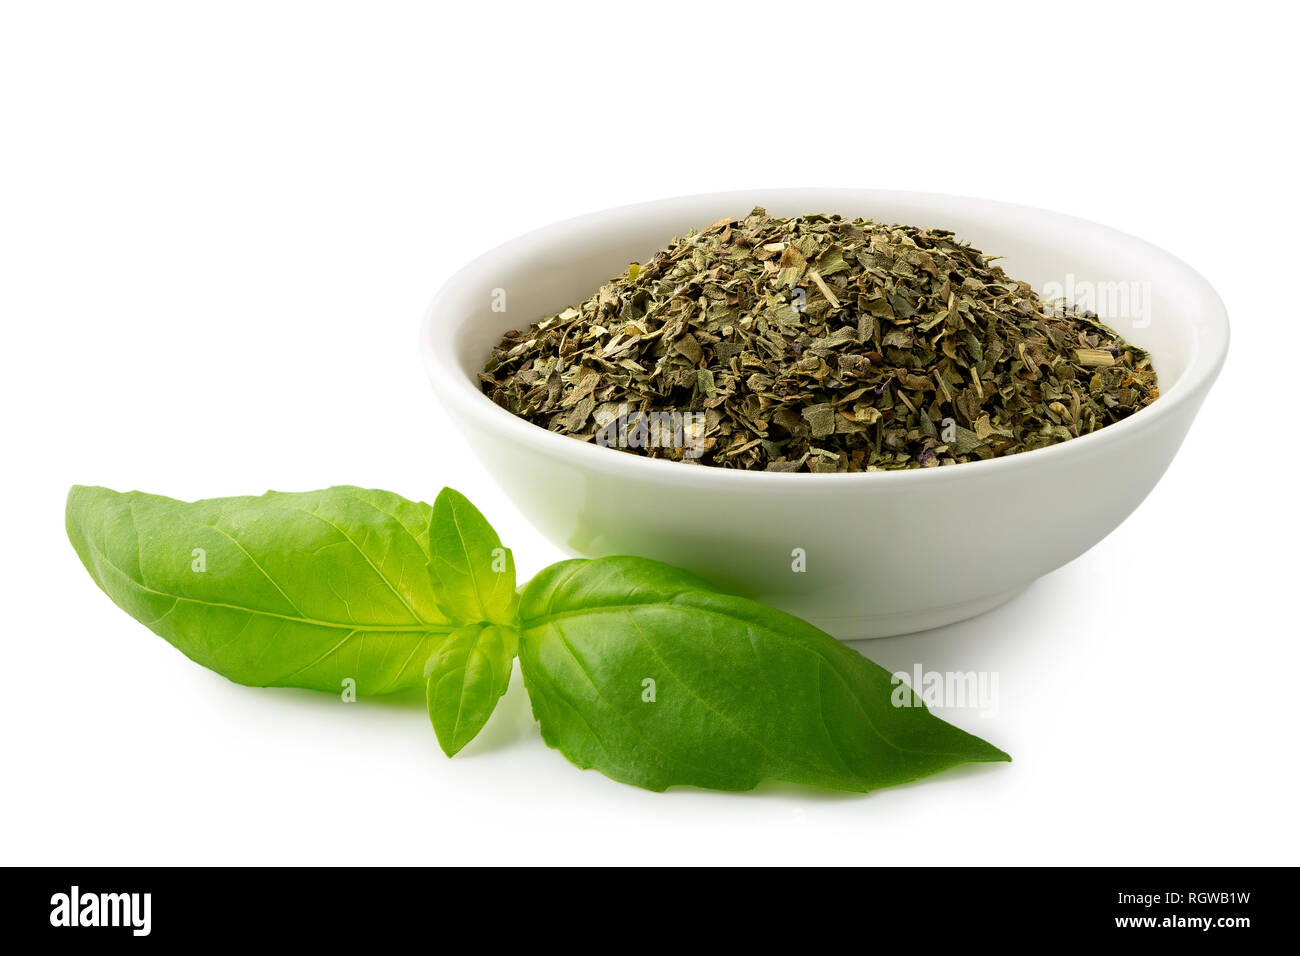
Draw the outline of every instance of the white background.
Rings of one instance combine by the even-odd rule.
[[[1275,6],[1110,5],[657,3],[648,4],[5,4],[0,19],[0,303],[4,340],[2,764],[2,862],[54,864],[215,863],[1297,863],[1295,401],[1298,354],[1294,27]],[[988,616],[927,634],[859,646],[886,667],[999,672],[999,713],[945,715],[1013,753],[1015,763],[958,771],[866,797],[769,786],[751,794],[639,791],[575,769],[542,744],[517,684],[481,737],[452,762],[440,754],[419,697],[347,705],[311,691],[245,689],[197,666],[113,606],[83,571],[63,532],[63,498],[72,482],[142,489],[184,498],[362,483],[430,501],[444,483],[465,491],[494,522],[527,576],[561,555],[525,524],[451,430],[428,390],[415,345],[419,315],[436,288],[467,259],[527,229],[602,207],[698,191],[793,185],[902,188],[975,195],[1058,209],[1136,233],[1192,263],[1221,291],[1235,327],[1229,362],[1172,468],[1140,510],[1095,549]]]

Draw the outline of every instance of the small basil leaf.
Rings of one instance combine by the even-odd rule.
[[[908,781],[966,762],[1010,760],[1001,750],[934,717],[922,706],[894,707],[890,673],[801,619],[745,599],[726,595],[684,571],[645,559],[620,557],[562,562],[543,571],[525,587],[521,603],[520,667],[545,741],[581,768],[595,768],[613,779],[654,790],[681,784],[727,790],[748,790],[766,778],[852,791],[865,791]]]
[[[439,604],[447,616],[460,623],[493,622],[506,625],[512,624],[517,601],[513,555],[501,542],[495,531],[473,504],[453,489],[444,488],[435,500],[429,527],[429,538],[432,555],[431,573],[437,586]]]
[[[71,542],[95,582],[120,607],[197,662],[239,683],[260,686],[292,686],[368,695],[420,686],[425,661],[454,627],[439,609],[428,576],[430,506],[385,492],[346,487],[301,493],[277,493],[186,502],[138,492],[120,493],[105,488],[74,486],[67,497],[66,528]]]
[[[448,757],[453,756],[475,737],[485,724],[499,699],[508,689],[513,661],[517,647],[517,637],[513,629],[490,624],[472,624],[457,629],[434,653],[426,665],[426,696],[429,715],[440,745]]]

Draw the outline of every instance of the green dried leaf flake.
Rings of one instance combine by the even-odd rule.
[[[496,403],[533,423],[584,441],[596,438],[589,411],[596,404],[623,404],[649,413],[713,412],[702,455],[688,457],[678,446],[650,444],[623,451],[708,466],[779,470],[827,470],[817,451],[830,451],[842,471],[931,467],[1007,455],[1065,441],[1123,419],[1155,400],[1160,393],[1150,357],[1087,312],[1040,300],[1028,285],[1008,277],[993,259],[943,229],[887,224],[822,214],[780,218],[757,208],[745,217],[729,218],[672,241],[635,272],[617,275],[588,300],[503,338],[480,374],[482,388]],[[837,407],[864,384],[873,391],[853,401],[871,403],[880,414],[868,428],[827,425],[821,406]],[[1006,424],[1005,430],[978,444],[937,442],[934,436],[948,418],[968,430],[983,413]],[[1052,409],[1053,400],[1080,411],[1065,419]],[[900,406],[893,391],[900,382],[913,393]],[[539,377],[539,369],[569,368],[563,376]],[[761,399],[762,415],[752,414],[752,400]],[[634,363],[610,364],[609,354]]]

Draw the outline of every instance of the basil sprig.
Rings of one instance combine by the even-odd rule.
[[[158,496],[76,486],[67,498],[67,533],[89,573],[114,602],[194,660],[239,683],[337,691],[350,681],[358,694],[380,694],[425,684],[429,716],[442,750],[455,755],[481,730],[508,686],[515,656],[544,739],[579,767],[596,769],[616,780],[655,790],[680,785],[744,791],[767,779],[862,792],[915,779],[964,762],[1009,760],[1003,751],[936,718],[924,706],[894,707],[890,674],[807,622],[761,604],[725,593],[679,568],[635,557],[564,561],[543,570],[517,593],[513,557],[481,514],[461,494],[446,488],[431,506],[379,491],[342,486],[314,492],[182,502]]]

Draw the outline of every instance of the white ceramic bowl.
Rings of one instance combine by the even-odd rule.
[[[844,639],[895,635],[944,625],[987,611],[1095,545],[1143,500],[1171,462],[1226,356],[1229,334],[1225,309],[1209,283],[1178,259],[1134,237],[1094,223],[1046,211],[978,199],[918,193],[840,189],[780,189],[698,195],[622,207],[563,221],[512,240],[470,263],[447,282],[427,310],[421,345],[432,385],[488,471],[544,534],[574,556],[636,554],[683,566],[728,589],[781,607]],[[988,254],[1001,254],[1008,274],[1042,289],[1054,281],[1079,299],[1090,288],[1101,302],[1121,290],[1148,301],[1137,321],[1101,314],[1126,338],[1150,351],[1160,380],[1161,398],[1127,419],[1079,439],[1009,457],[922,470],[844,474],[781,474],[685,465],[583,443],[516,418],[481,394],[475,376],[502,334],[578,303],[631,262],[644,262],[671,238],[729,215],[744,215],[755,204],[781,216],[823,212],[950,229]],[[493,311],[494,290],[505,290],[506,312]],[[793,571],[795,548],[806,553],[806,572]]]

